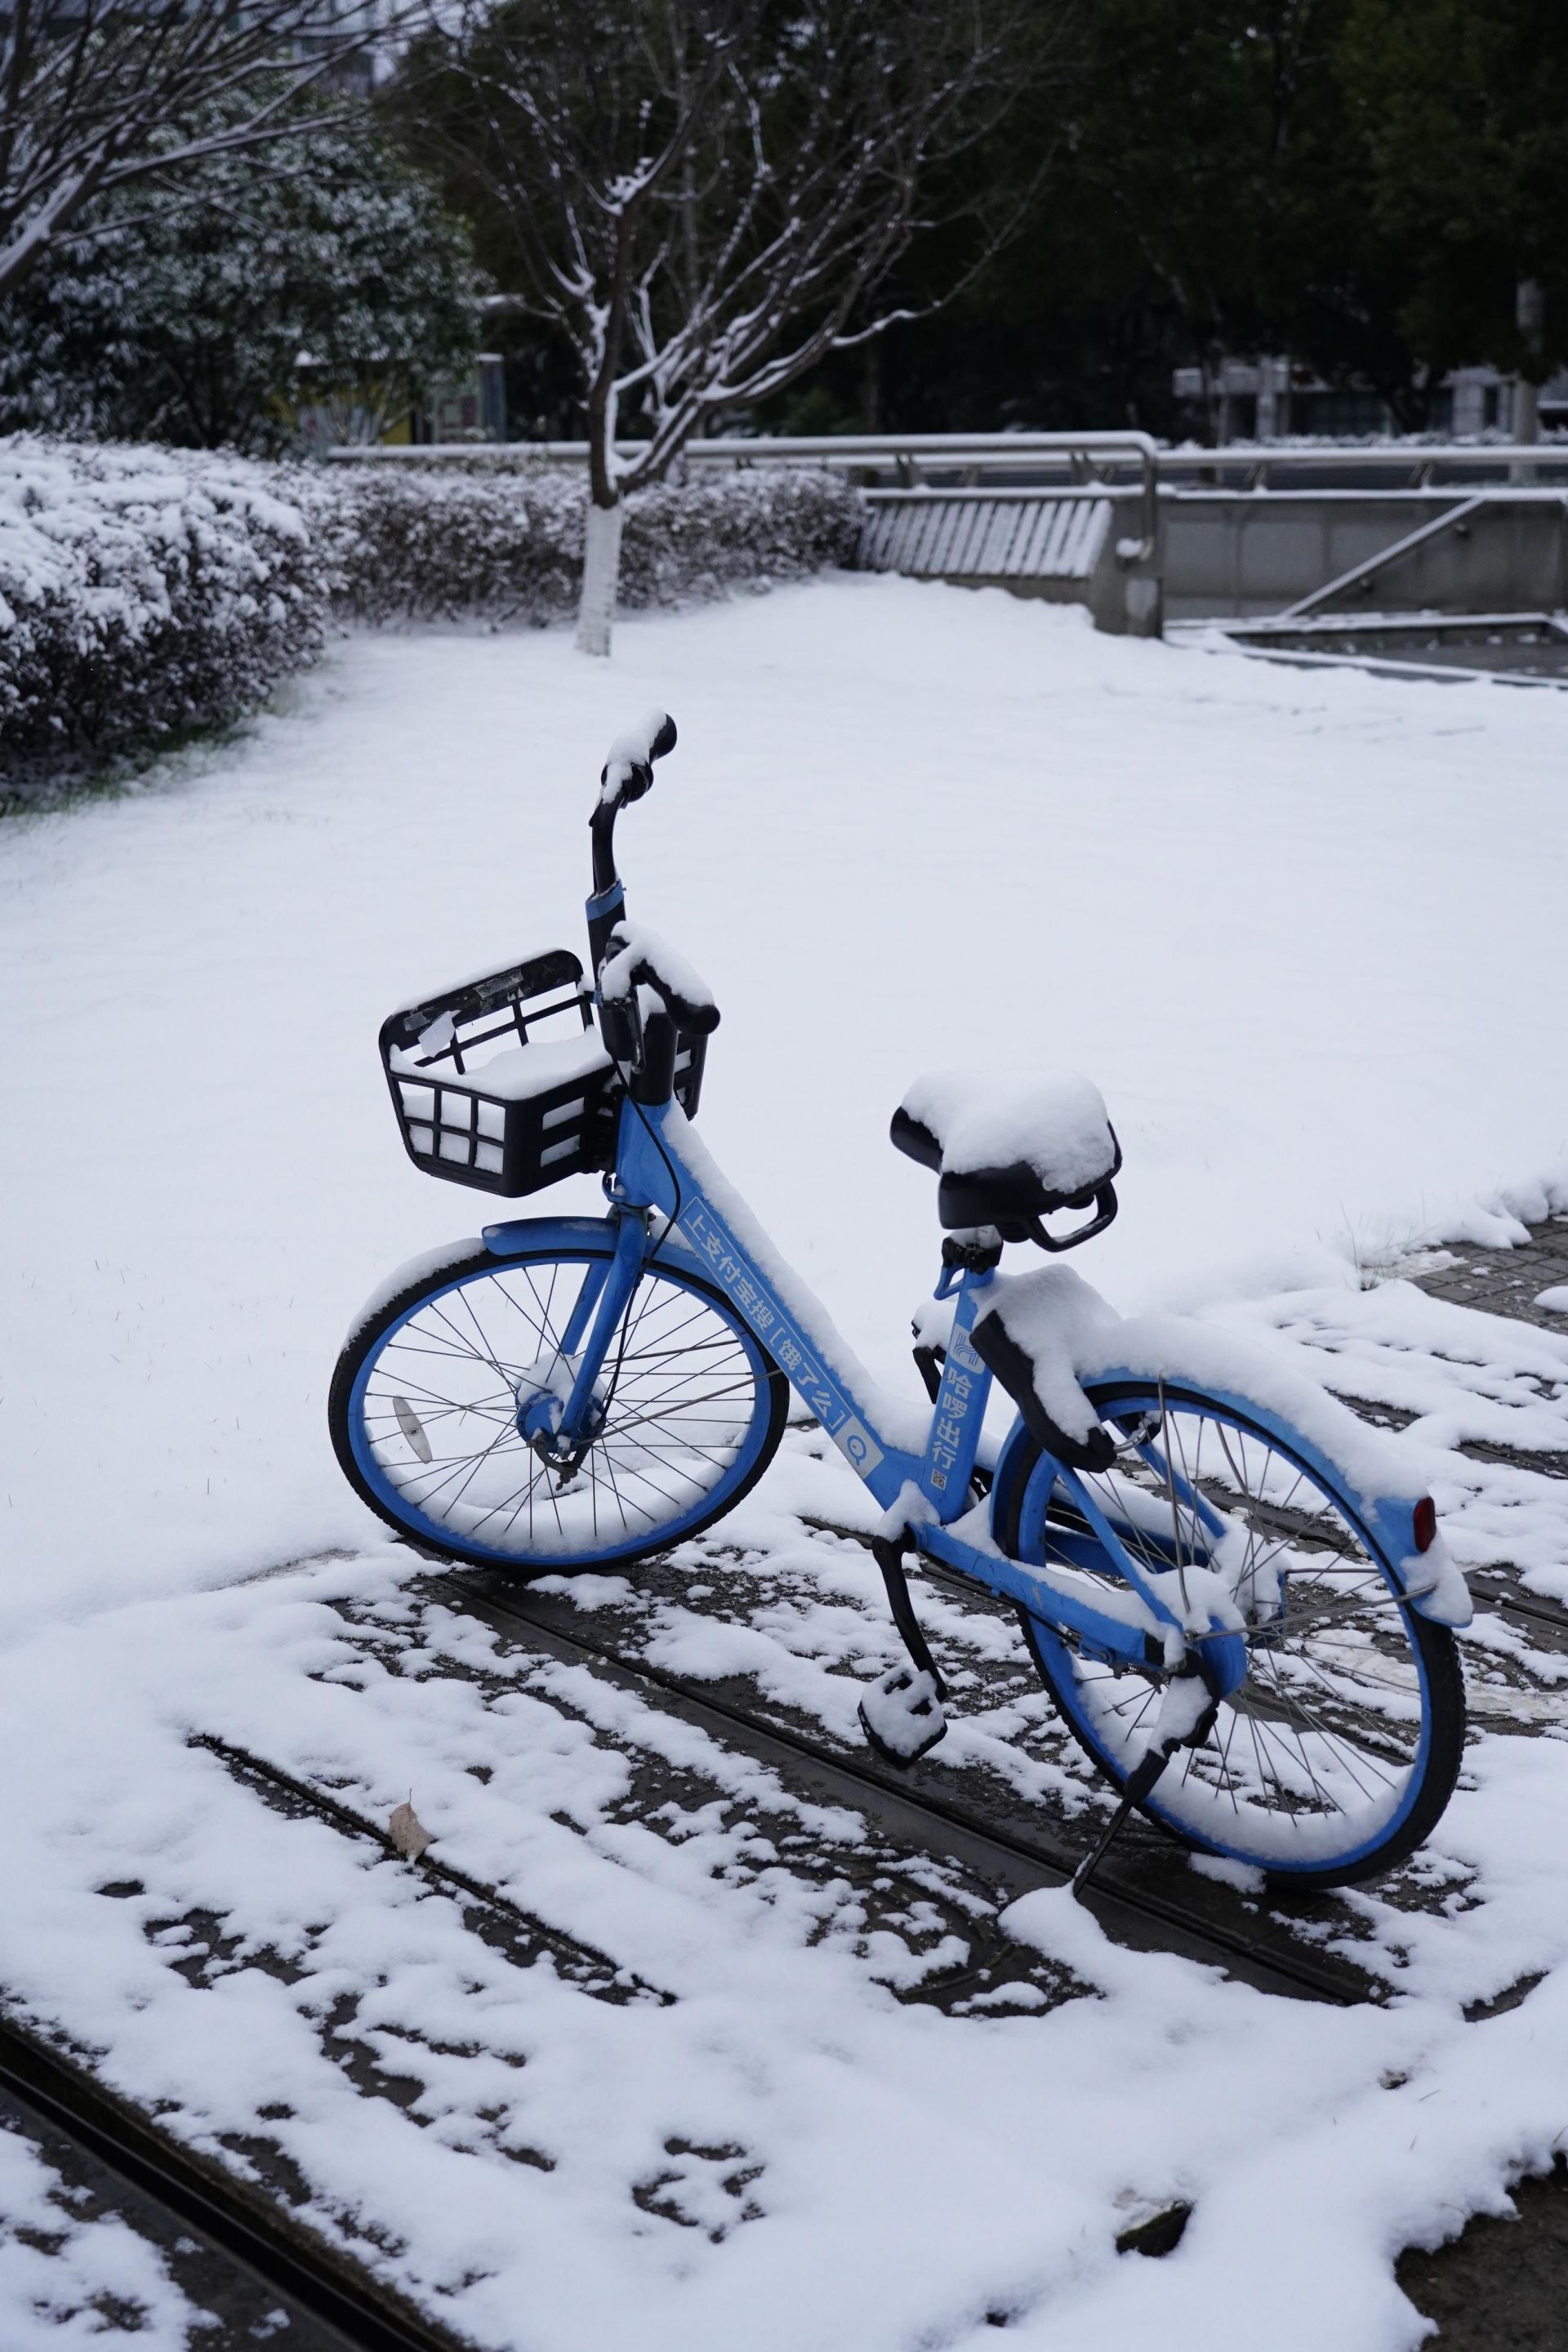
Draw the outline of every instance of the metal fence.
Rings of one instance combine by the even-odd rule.
[[[1099,432],[719,437],[688,443],[681,461],[690,473],[762,466],[828,467],[857,481],[868,509],[859,559],[866,567],[1087,602],[1100,627],[1157,632],[1164,616],[1308,613],[1385,592],[1394,604],[1453,610],[1553,609],[1568,596],[1561,577],[1568,558],[1568,438],[1521,445],[1490,442],[1232,445],[1222,448],[1163,447],[1136,429]],[[585,441],[339,448],[335,460],[525,468],[586,463]]]
[[[1384,489],[1508,481],[1568,482],[1568,438],[1527,444],[1483,443],[1241,444],[1209,449],[1188,446],[1163,448],[1140,430],[1092,432],[717,437],[689,442],[682,461],[691,468],[778,465],[822,467],[851,474],[868,487],[887,488],[1133,484],[1152,496],[1154,488],[1247,490],[1352,486]],[[547,464],[586,464],[585,440],[339,447],[329,454],[339,462]]]

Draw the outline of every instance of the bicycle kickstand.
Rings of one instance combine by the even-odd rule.
[[[1214,1724],[1217,1705],[1215,1684],[1201,1662],[1192,1662],[1173,1677],[1145,1753],[1129,1776],[1114,1814],[1091,1852],[1074,1872],[1070,1884],[1075,1894],[1080,1895],[1103,1860],[1131,1811],[1149,1795],[1176,1749],[1200,1743]]]
[[[875,1538],[871,1548],[884,1580],[893,1618],[910,1663],[889,1669],[864,1692],[858,1706],[859,1722],[869,1746],[883,1761],[903,1771],[945,1737],[945,1686],[914,1612],[902,1561],[910,1542],[907,1532],[901,1538]]]
[[[1150,1748],[1127,1780],[1122,1796],[1110,1822],[1093,1849],[1074,1871],[1070,1883],[1074,1894],[1082,1894],[1133,1810],[1149,1794],[1163,1772],[1169,1758],[1158,1748]]]

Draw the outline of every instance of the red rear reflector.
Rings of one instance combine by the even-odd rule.
[[[1434,1541],[1436,1534],[1436,1519],[1435,1505],[1431,1497],[1426,1496],[1415,1504],[1413,1516],[1414,1538],[1417,1552],[1425,1552]]]

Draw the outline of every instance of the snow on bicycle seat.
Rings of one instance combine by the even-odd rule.
[[[1002,1228],[1061,1209],[1088,1206],[1121,1165],[1120,1148],[1098,1088],[1075,1072],[977,1075],[949,1071],[928,1075],[908,1089],[891,1121],[890,1138],[899,1150],[939,1173],[939,1219],[948,1231],[991,1225]]]

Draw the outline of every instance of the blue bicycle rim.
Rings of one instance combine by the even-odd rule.
[[[492,1305],[498,1285],[517,1306],[509,1284],[540,1268],[584,1267],[606,1260],[614,1249],[609,1227],[603,1245],[584,1243],[580,1220],[552,1243],[547,1221],[541,1221],[539,1240],[528,1249],[430,1283],[370,1344],[354,1375],[347,1409],[347,1434],[358,1475],[388,1517],[435,1549],[517,1571],[570,1573],[624,1562],[674,1543],[726,1510],[756,1472],[770,1441],[773,1367],[755,1339],[713,1291],[662,1258],[649,1269],[622,1328],[629,1336],[640,1328],[651,1342],[660,1339],[658,1315],[677,1307],[689,1344],[707,1348],[709,1391],[695,1390],[674,1406],[668,1403],[682,1328],[666,1320],[670,1348],[654,1350],[665,1360],[654,1373],[630,1343],[616,1382],[616,1348],[614,1342],[602,1378],[614,1395],[603,1438],[618,1440],[617,1413],[626,1424],[657,1420],[647,1399],[663,1397],[664,1422],[689,1413],[692,1396],[711,1413],[715,1389],[735,1389],[733,1444],[712,1444],[706,1485],[682,1473],[682,1449],[672,1445],[636,1472],[636,1501],[628,1492],[627,1465],[633,1450],[647,1454],[655,1441],[645,1436],[623,1446],[620,1463],[604,1444],[587,1456],[592,1521],[613,1512],[617,1480],[626,1524],[608,1540],[574,1539],[559,1501],[578,1502],[577,1495],[556,1498],[542,1490],[547,1475],[519,1437],[503,1430],[502,1375],[515,1371],[517,1353],[531,1342],[525,1331],[488,1357],[476,1346],[475,1360],[492,1367],[496,1402],[485,1407],[493,1436],[485,1458],[526,1487],[536,1480],[529,1538],[516,1538],[519,1505],[504,1535],[505,1506],[467,1511],[468,1526],[423,1506],[417,1489],[434,1498],[410,1445],[401,1459],[384,1413],[378,1439],[367,1426],[374,1384],[380,1379],[398,1396],[407,1390],[425,1443],[440,1443],[440,1419],[428,1404],[429,1379],[453,1378],[458,1357],[444,1374],[439,1353],[422,1383],[387,1367],[400,1349],[412,1359],[418,1318],[464,1332],[472,1311],[460,1296],[487,1285]],[[545,1308],[541,1361],[549,1354],[549,1336],[565,1321],[565,1298],[559,1310]],[[683,1454],[697,1459],[701,1450],[688,1433]],[[540,1520],[547,1522],[544,1538],[532,1540]]]
[[[1313,1758],[1332,1790],[1324,1761],[1338,1740],[1341,1788],[1344,1786],[1343,1755],[1354,1752],[1342,1734],[1303,1733],[1299,1722],[1263,1731],[1248,1714],[1249,1677],[1228,1717],[1223,1702],[1212,1750],[1176,1751],[1142,1809],[1189,1844],[1286,1879],[1351,1875],[1372,1855],[1401,1843],[1401,1833],[1422,1798],[1433,1748],[1434,1696],[1423,1643],[1412,1636],[1397,1663],[1398,1682],[1387,1683],[1395,1663],[1367,1647],[1363,1655],[1383,1669],[1370,1679],[1398,1693],[1384,1705],[1418,1707],[1419,1724],[1395,1784],[1371,1801],[1358,1822],[1346,1812],[1335,1839],[1336,1811],[1259,1802],[1255,1792],[1268,1782],[1264,1747],[1279,1760],[1294,1742],[1301,1759],[1295,1795],[1307,1799],[1302,1779],[1318,1787]],[[1054,1696],[1085,1748],[1118,1783],[1142,1749],[1129,1744],[1146,1726],[1157,1698],[1143,1706],[1135,1677],[1113,1683],[1108,1670],[1079,1661],[1049,1624],[1031,1617],[1028,1629]],[[1363,1555],[1359,1589],[1379,1582],[1389,1598],[1366,1602],[1389,1626],[1401,1620],[1394,1573],[1343,1489],[1293,1445],[1290,1433],[1262,1411],[1242,1414],[1236,1406],[1184,1386],[1172,1409],[1205,1417],[1251,1441],[1310,1481]],[[1047,1557],[1046,1516],[1055,1483],[1054,1467],[1037,1458],[1018,1505],[1019,1551],[1026,1561]],[[1260,1700],[1283,1720],[1275,1692],[1300,1705],[1301,1692],[1284,1693],[1271,1653],[1255,1651]],[[1103,1416],[1148,1407],[1145,1388],[1120,1403],[1114,1394],[1095,1392]],[[1330,1643],[1348,1651],[1354,1620],[1331,1620]],[[1249,1746],[1258,1766],[1249,1793],[1245,1769]],[[1363,1755],[1357,1759],[1363,1771],[1383,1769]],[[1287,1564],[1294,1547],[1280,1539],[1280,1559]],[[1099,1480],[1091,1480],[1103,1508],[1106,1495]],[[1108,1735],[1112,1720],[1122,1736],[1119,1742]]]

